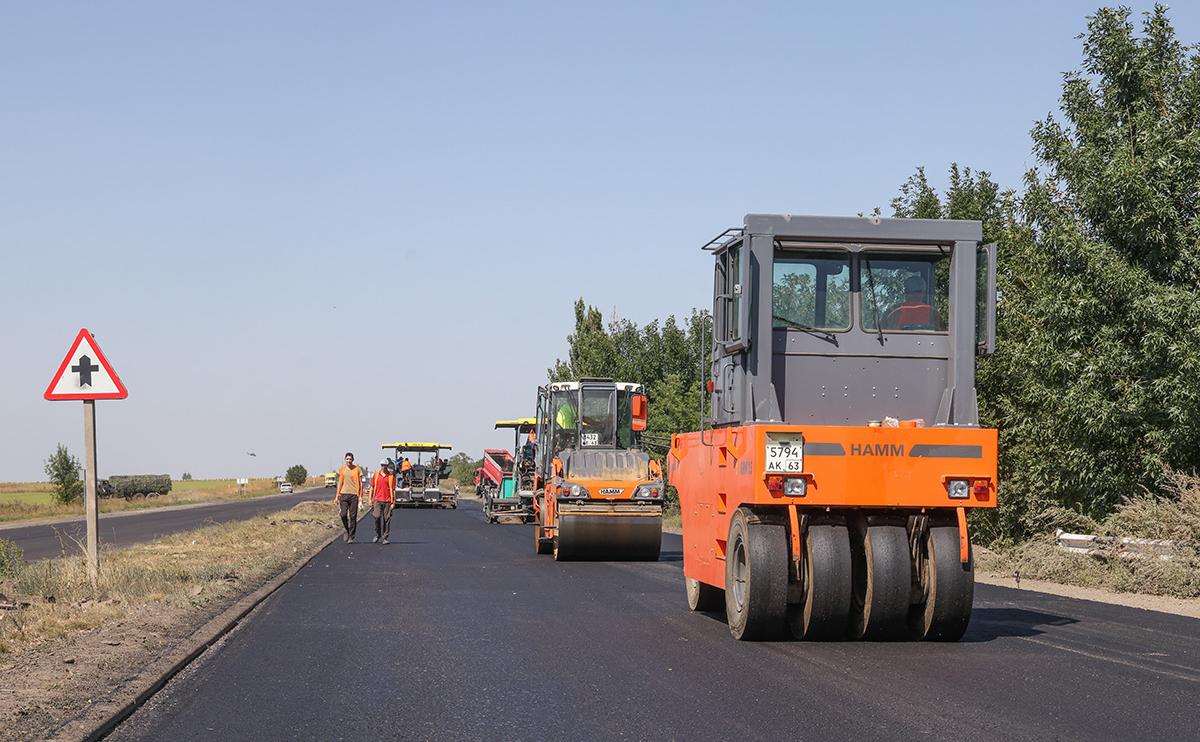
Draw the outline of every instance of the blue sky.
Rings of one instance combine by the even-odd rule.
[[[80,402],[44,402],[40,395],[79,327],[89,326],[130,390],[127,401],[99,403],[100,474],[157,471],[204,476],[274,475],[293,462],[324,471],[348,448],[372,464],[384,439],[441,439],[469,452],[508,441],[490,421],[530,413],[536,385],[565,346],[576,296],[639,322],[709,304],[710,266],[698,246],[751,211],[848,215],[886,204],[916,165],[926,165],[937,183],[951,160],[986,170],[1010,187],[1033,165],[1027,130],[1056,106],[1062,72],[1079,65],[1079,35],[1097,4],[1076,2],[940,3],[402,3],[289,1],[246,3],[0,3],[0,342],[0,480],[34,480],[57,441],[82,449]],[[1181,5],[1171,14],[1184,41],[1200,40],[1200,12]]]

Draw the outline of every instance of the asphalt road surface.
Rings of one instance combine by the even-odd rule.
[[[530,526],[485,525],[475,503],[464,502],[458,510],[399,511],[390,546],[334,543],[263,604],[249,619],[179,676],[112,734],[114,740],[635,739],[1195,739],[1200,721],[1200,620],[980,585],[969,632],[961,643],[736,643],[719,615],[689,613],[683,594],[680,537],[665,535],[662,561],[655,563],[559,563],[534,555]]]
[[[203,527],[208,525],[246,519],[262,513],[286,509],[301,501],[326,497],[321,487],[291,494],[266,496],[241,500],[230,500],[199,506],[158,510],[131,511],[100,515],[99,534],[101,547],[120,547],[152,540],[166,534]],[[80,554],[78,544],[86,541],[85,520],[81,519],[52,524],[0,528],[0,538],[16,542],[23,549],[25,560],[30,561],[58,557],[65,553]]]

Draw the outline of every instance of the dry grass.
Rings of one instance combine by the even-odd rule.
[[[26,520],[64,516],[83,516],[83,503],[79,502],[63,505],[53,501],[49,483],[0,483],[0,522]],[[104,498],[99,501],[101,513],[146,509],[174,505],[204,503],[240,497],[236,479],[220,480],[191,480],[174,482],[170,493],[158,497],[127,500],[120,498]],[[275,494],[278,486],[270,479],[253,479],[246,487],[245,498]]]
[[[199,606],[265,580],[325,538],[333,526],[332,506],[326,503],[301,503],[296,508],[239,522],[218,525],[164,537],[156,541],[102,554],[100,577],[94,585],[89,578],[83,556],[40,561],[20,566],[12,575],[0,580],[0,603],[19,607],[0,610],[0,653],[19,653],[75,632],[88,630],[155,603],[178,607]]]
[[[993,547],[992,552],[980,556],[980,570],[1011,574],[1017,571],[1024,577],[1087,587],[1186,598],[1200,597],[1200,477],[1172,472],[1167,474],[1167,486],[1161,495],[1146,493],[1128,499],[1113,514],[1099,522],[1068,510],[1057,509],[1046,513],[1047,529],[1062,528],[1069,531],[1111,536],[1171,540],[1175,545],[1171,560],[1120,556],[1115,548],[1092,555],[1069,553],[1056,548],[1052,534],[1012,546]]]

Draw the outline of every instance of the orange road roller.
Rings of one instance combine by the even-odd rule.
[[[997,430],[980,428],[975,386],[975,360],[995,348],[995,245],[984,245],[979,221],[819,217],[750,214],[740,228],[728,229],[703,248],[715,257],[712,351],[706,388],[711,410],[697,431],[673,436],[667,480],[678,489],[682,514],[685,590],[691,610],[725,612],[731,634],[738,639],[767,639],[788,631],[798,639],[959,640],[969,625],[975,576],[966,513],[997,506]]]

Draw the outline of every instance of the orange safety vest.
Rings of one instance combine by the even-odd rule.
[[[338,475],[338,483],[337,492],[341,495],[347,495],[360,496],[362,491],[362,472],[361,468],[357,466],[351,467],[342,466],[339,470]]]
[[[385,474],[381,471],[377,471],[372,478],[372,482],[373,500],[377,502],[394,502],[395,479],[393,474]]]
[[[407,471],[411,469],[411,464],[408,460],[404,460],[401,465],[401,471]]]

